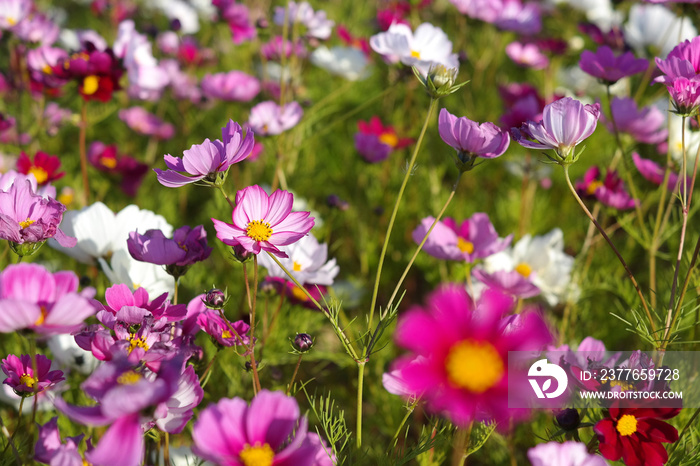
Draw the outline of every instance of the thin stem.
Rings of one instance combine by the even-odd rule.
[[[176,305],[178,300],[178,291],[179,277],[175,279],[173,295],[173,305]]]
[[[169,449],[169,433],[165,431],[164,440],[164,450],[163,452],[164,466],[170,466]]]
[[[235,207],[235,203],[232,201],[231,200],[228,195],[225,191],[222,185],[217,185],[217,187],[220,191],[230,206],[233,208]]]
[[[10,446],[14,454],[17,465],[19,466],[22,464],[20,458],[19,453],[16,448],[10,435],[6,427],[2,421],[2,417],[0,415],[0,429],[5,436],[8,440],[8,443],[3,450],[3,454],[9,445]]]
[[[300,353],[293,373],[290,381],[286,391],[287,396],[289,396],[292,388],[301,363],[303,357],[303,353]]]
[[[83,203],[86,207],[89,203],[89,188],[88,165],[86,149],[87,116],[87,101],[83,100],[81,114],[79,137],[79,145],[81,169],[83,184]]]
[[[655,325],[645,299],[632,272],[625,261],[604,230],[592,215],[578,195],[572,183],[571,182],[568,170],[568,165],[564,165],[565,177],[569,188],[582,209],[588,217],[594,224],[614,252],[626,271],[641,300],[651,327],[653,332],[656,333]]]
[[[386,309],[390,309],[399,290],[411,267],[428,238],[431,233],[444,214],[455,195],[462,174],[461,172],[457,179],[449,196],[439,213],[424,236],[407,265],[402,275],[397,283],[393,292],[388,302]]]
[[[253,373],[254,389],[256,395],[261,389],[257,368],[257,366],[254,355],[254,336],[251,330],[250,335],[250,345],[246,345],[241,337],[238,333],[233,327],[230,322],[225,316],[222,309],[220,309],[219,312],[227,327],[232,336],[235,336],[239,341],[241,345],[245,348],[247,352],[250,352],[250,358],[251,368]]]
[[[366,361],[361,361],[363,362],[358,362],[358,377],[357,400],[357,422],[356,424],[357,448],[360,449],[362,444],[362,435],[363,395],[363,390],[364,372]]]
[[[418,400],[411,403],[406,407],[407,411],[396,431],[392,439],[388,448],[386,449],[388,454],[396,445],[398,438],[403,427],[413,412],[417,404]]]
[[[315,306],[325,314],[327,312],[310,293],[306,289],[303,285],[301,285],[295,277],[289,271],[279,260],[276,256],[268,252],[267,253],[285,273],[306,296],[313,302]]]
[[[466,453],[469,443],[473,423],[471,423],[465,428],[458,428],[454,435],[454,446],[451,464],[453,466],[462,466],[466,458]]]
[[[679,270],[684,244],[688,215],[687,178],[687,154],[685,144],[685,127],[686,117],[682,116],[682,153],[683,159],[681,172],[682,182],[681,184],[683,188],[681,193],[682,215],[682,225],[680,242],[671,290],[671,294],[668,308],[670,313],[673,305],[677,283]]]
[[[202,384],[212,368],[218,354],[218,350],[217,353],[212,357],[207,366],[202,374],[199,379],[200,386],[203,388]]]
[[[409,179],[412,173],[419,150],[432,115],[437,104],[437,99],[431,99],[426,117],[409,163],[392,212],[387,229],[379,260],[374,287],[368,322],[368,328],[371,329],[373,325],[373,318],[376,306],[380,281],[383,265],[388,247],[388,245],[395,221],[402,197]]]

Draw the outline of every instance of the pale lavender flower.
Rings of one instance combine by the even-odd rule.
[[[607,466],[608,464],[602,457],[588,453],[586,444],[579,442],[569,441],[562,443],[553,441],[548,443],[540,444],[528,450],[528,458],[533,466]]]
[[[303,111],[300,105],[296,102],[291,102],[281,107],[272,101],[266,101],[254,106],[251,110],[248,123],[253,130],[258,134],[263,135],[277,135],[295,126],[300,120],[303,115]]]
[[[11,31],[23,41],[38,43],[43,46],[49,46],[57,40],[60,32],[58,25],[41,13],[36,13],[31,16],[26,18],[17,24]]]
[[[28,16],[31,10],[33,3],[31,0],[0,0],[0,30],[6,29],[10,29],[14,27]]]
[[[287,8],[281,7],[276,7],[274,14],[274,23],[281,26],[285,23],[285,17],[291,28],[295,22],[303,25],[306,29],[305,36],[324,40],[329,38],[335,23],[331,20],[327,19],[326,13],[322,10],[315,12],[307,1],[297,3],[293,1],[289,1]]]
[[[648,144],[658,144],[666,140],[668,133],[665,115],[657,108],[653,106],[645,107],[638,110],[636,102],[630,98],[624,98],[614,97],[611,103],[611,111],[614,123],[606,121],[606,125],[611,132],[617,129],[617,131],[631,135],[636,141]]]
[[[255,78],[243,72],[234,70],[234,71],[205,75],[201,81],[201,88],[204,95],[209,98],[230,101],[248,102],[255,98],[261,89],[260,82]]]
[[[608,84],[612,84],[625,77],[630,76],[645,71],[650,63],[644,58],[637,59],[631,51],[626,52],[619,56],[615,56],[612,50],[607,46],[602,46],[594,53],[588,50],[583,51],[579,63],[579,67],[588,74]]]

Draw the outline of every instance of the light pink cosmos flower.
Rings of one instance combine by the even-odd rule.
[[[334,460],[326,453],[331,450],[318,435],[307,431],[307,420],[305,416],[301,417],[299,408],[296,400],[281,393],[261,390],[249,405],[242,398],[222,399],[216,404],[212,404],[202,411],[193,428],[194,452],[200,457],[220,465],[237,466],[257,464],[275,466],[331,466]]]
[[[525,299],[537,296],[542,292],[532,281],[530,275],[516,269],[511,271],[503,270],[494,271],[490,273],[480,268],[476,268],[472,272],[475,278],[489,288],[493,289],[514,297],[521,299]]]
[[[533,149],[553,149],[561,161],[565,163],[571,163],[570,156],[573,148],[593,133],[600,115],[600,105],[596,103],[592,105],[588,104],[584,105],[579,101],[569,97],[565,97],[545,106],[541,122],[528,121],[519,128],[511,128],[511,135],[521,146]]]
[[[471,218],[464,220],[460,226],[451,218],[447,218],[437,223],[424,245],[425,252],[437,258],[451,260],[463,260],[470,263],[478,259],[482,259],[503,250],[508,247],[512,239],[512,234],[505,238],[499,238],[487,214],[483,213],[474,213]],[[412,236],[415,243],[420,243],[434,221],[434,217],[427,217],[422,220],[420,225],[413,231]]]
[[[278,190],[269,196],[260,186],[254,185],[239,191],[236,196],[236,205],[232,215],[233,225],[212,218],[217,234],[217,238],[229,246],[241,246],[250,253],[258,254],[263,250],[282,258],[288,257],[286,253],[280,250],[277,246],[285,246],[297,241],[308,233],[314,225],[314,218],[309,218],[310,212],[292,212],[293,194],[283,190]]]
[[[145,110],[143,107],[136,106],[125,109],[119,110],[119,119],[123,121],[131,129],[140,134],[156,137],[157,139],[166,140],[173,137],[175,130],[173,125],[165,122],[155,115]]]
[[[79,280],[75,273],[68,271],[57,272],[53,274],[40,265],[32,264],[9,265],[0,275],[0,327],[0,333],[6,333],[24,329],[30,329],[40,334],[47,335],[69,333],[78,330],[82,325],[84,320],[97,312],[89,300],[93,297],[95,290],[90,288],[77,293]]]
[[[580,442],[569,441],[562,443],[553,441],[547,443],[541,444],[529,449],[527,456],[533,466],[607,466],[608,464],[602,457],[588,453],[586,445]]]
[[[201,81],[201,88],[204,95],[209,98],[230,101],[248,102],[255,98],[260,91],[261,87],[260,83],[256,78],[241,71],[232,71],[205,75]]]
[[[475,307],[471,298],[462,287],[452,285],[441,288],[430,295],[425,307],[415,306],[404,313],[400,319],[395,333],[397,344],[409,350],[409,354],[398,360],[394,368],[401,370],[401,376],[409,393],[421,394],[431,411],[444,414],[456,425],[465,426],[474,420],[494,419],[498,422],[506,421],[516,414],[508,408],[508,351],[531,350],[542,349],[552,338],[542,318],[537,313],[527,312],[519,315],[518,326],[504,325],[504,315],[512,309],[514,302],[512,298],[490,289],[484,292]]]
[[[299,122],[303,115],[303,111],[300,105],[296,102],[291,102],[281,107],[272,101],[266,101],[254,106],[251,110],[248,123],[255,132],[261,135],[277,135],[293,127]]]
[[[505,51],[509,58],[515,63],[520,66],[537,70],[546,68],[549,64],[549,59],[541,52],[539,47],[534,43],[527,43],[515,41],[510,43],[506,46]]]
[[[179,187],[191,183],[203,180],[213,183],[234,164],[243,160],[251,153],[254,143],[254,135],[252,131],[247,131],[244,137],[242,126],[230,119],[228,123],[222,130],[223,143],[218,139],[212,142],[208,138],[201,144],[195,144],[188,150],[184,150],[182,159],[166,154],[164,158],[168,171],[154,169],[161,184],[167,187]],[[186,172],[190,177],[179,172]]]

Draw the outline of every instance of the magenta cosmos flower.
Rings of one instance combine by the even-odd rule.
[[[247,131],[245,136],[240,125],[230,119],[228,123],[222,130],[222,136],[223,142],[218,139],[212,142],[208,138],[201,144],[195,144],[188,150],[184,150],[182,159],[174,157],[169,154],[164,156],[165,161],[168,171],[154,169],[161,184],[167,187],[179,187],[193,182],[202,181],[210,183],[220,182],[230,166],[243,160],[251,153],[254,145],[254,135],[252,131]],[[184,171],[187,175],[180,173]]]
[[[296,400],[281,393],[262,390],[251,402],[249,407],[242,398],[222,399],[216,404],[212,404],[202,411],[194,426],[192,435],[194,443],[193,450],[198,456],[222,466],[331,466],[334,462],[327,453],[330,449],[316,434],[307,432],[307,417],[300,417],[300,411]]]
[[[396,332],[397,344],[409,350],[409,354],[399,360],[393,369],[400,370],[405,386],[411,394],[421,394],[431,410],[444,414],[456,425],[465,426],[476,419],[492,418],[503,422],[515,414],[508,409],[508,351],[535,350],[543,347],[551,338],[546,326],[539,315],[529,312],[521,314],[517,326],[505,326],[503,316],[513,308],[513,299],[494,290],[485,291],[475,307],[469,295],[459,286],[449,285],[431,294],[425,307],[413,306],[400,319]]]
[[[74,247],[77,240],[64,234],[59,227],[66,209],[64,205],[51,198],[46,198],[34,193],[30,181],[23,179],[17,179],[7,191],[0,191],[0,239],[5,239],[11,242],[14,251],[21,255],[29,255],[38,249],[29,244],[23,247],[24,243],[42,243],[50,238],[54,238],[63,247]]]
[[[250,253],[258,254],[263,250],[280,257],[289,257],[277,247],[284,246],[295,242],[307,234],[314,225],[314,218],[309,218],[310,212],[292,212],[293,194],[283,190],[278,190],[269,196],[260,186],[254,185],[238,192],[236,196],[236,205],[232,215],[233,225],[212,218],[217,234],[217,238],[229,246],[240,246]]]
[[[665,60],[656,57],[656,62],[663,75],[655,79],[656,82],[661,82],[665,84],[671,96],[676,113],[683,115],[693,115],[700,106],[700,35],[691,41],[687,40],[679,44],[670,52]]]
[[[580,68],[588,74],[607,84],[612,84],[625,77],[630,76],[645,71],[650,63],[644,58],[637,59],[632,52],[627,52],[619,56],[615,56],[611,48],[607,46],[602,46],[594,53],[588,50],[583,51],[579,63]]]
[[[458,166],[463,170],[468,170],[472,168],[477,157],[486,158],[494,158],[503,154],[509,146],[510,139],[507,132],[502,130],[492,123],[488,122],[479,124],[464,117],[458,118],[443,108],[439,116],[439,133],[443,141],[455,149],[458,155]]]
[[[0,273],[0,333],[6,333],[28,328],[40,334],[53,334],[68,333],[78,330],[86,318],[94,314],[96,310],[89,300],[94,294],[94,289],[87,289],[77,294],[79,280],[76,274],[70,271],[51,273],[41,266],[34,264],[18,264],[9,266]]]
[[[573,148],[593,133],[600,115],[600,107],[598,103],[592,105],[588,104],[584,105],[579,101],[569,97],[564,97],[544,107],[542,122],[527,121],[519,128],[511,128],[511,135],[523,147],[534,149],[553,149],[559,159],[557,163],[568,164],[575,162],[577,158],[572,155]]]
[[[65,379],[61,370],[50,371],[52,361],[43,355],[36,355],[36,372],[34,371],[32,357],[29,355],[21,355],[20,357],[10,354],[0,363],[0,367],[7,377],[2,383],[9,385],[18,396],[29,396],[44,391],[59,382]]]
[[[453,218],[447,218],[437,223],[424,245],[425,252],[439,259],[456,260],[463,260],[470,262],[490,256],[507,248],[513,238],[512,234],[503,239],[499,238],[487,214],[483,213],[474,213],[471,218],[464,220],[459,227]],[[426,217],[412,233],[413,240],[419,244],[434,221],[434,217]]]
[[[582,197],[595,198],[603,204],[619,210],[628,210],[633,208],[637,205],[638,201],[631,198],[625,187],[624,181],[620,179],[616,171],[608,171],[603,179],[601,173],[597,166],[592,166],[585,174],[582,180],[576,182],[576,189]]]
[[[272,101],[267,101],[256,105],[251,110],[248,124],[257,133],[263,135],[277,135],[293,127],[299,122],[303,115],[303,111],[300,105],[296,102],[291,102],[281,107]]]
[[[642,158],[637,152],[632,153],[632,159],[637,169],[644,178],[657,185],[662,185],[665,174],[665,170],[657,163],[651,160]],[[667,186],[668,190],[673,191],[675,188],[679,178],[678,174],[670,171]]]

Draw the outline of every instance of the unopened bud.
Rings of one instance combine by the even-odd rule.
[[[314,343],[313,338],[309,334],[303,333],[298,333],[295,338],[293,344],[295,349],[302,353],[309,351],[312,347]]]
[[[209,308],[214,309],[222,309],[224,306],[227,300],[226,294],[222,290],[215,288],[208,290],[203,300],[204,304]]]
[[[434,99],[438,99],[451,94],[457,91],[467,83],[455,84],[458,72],[458,68],[448,68],[441,64],[432,64],[424,77],[417,68],[413,68],[414,74],[425,88],[428,94]]]
[[[556,416],[556,422],[562,429],[571,431],[576,430],[579,426],[581,422],[580,416],[577,409],[572,408],[561,410]]]

